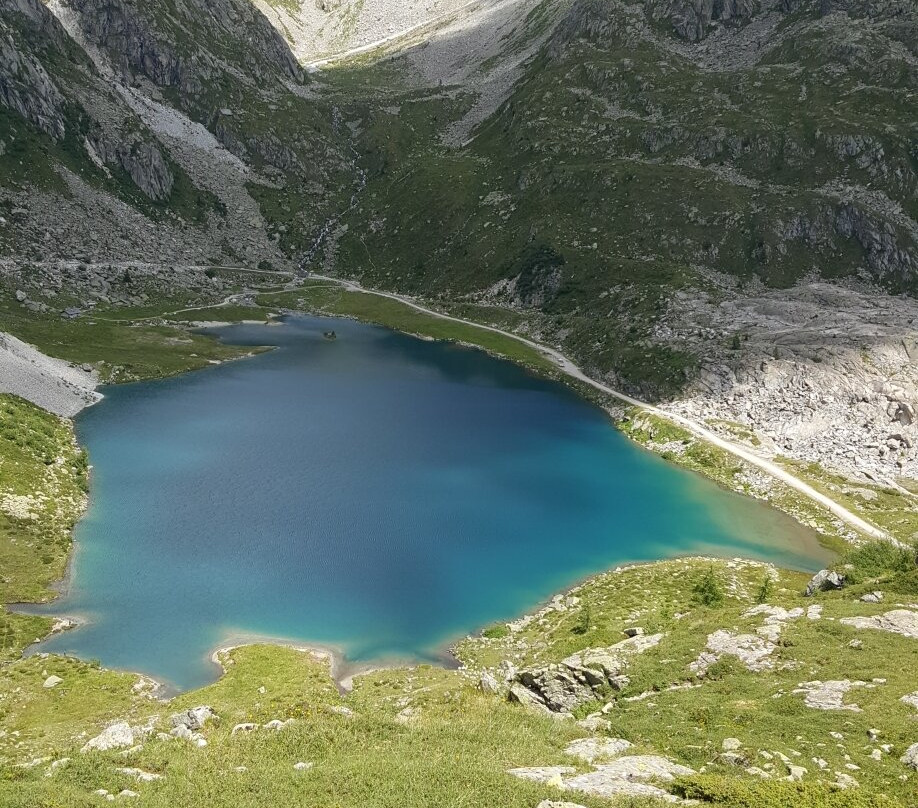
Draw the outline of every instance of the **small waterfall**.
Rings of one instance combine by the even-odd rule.
[[[357,182],[347,207],[334,216],[325,221],[315,239],[298,264],[298,272],[302,275],[306,274],[310,266],[323,246],[329,235],[342,219],[346,215],[357,206],[359,199],[367,184],[368,178],[366,170],[359,166],[359,153],[348,138],[347,145],[352,155],[357,176]],[[334,107],[332,113],[333,132],[338,132],[342,130],[342,122],[339,107]]]

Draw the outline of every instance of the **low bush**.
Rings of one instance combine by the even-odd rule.
[[[849,583],[853,584],[888,575],[907,574],[918,569],[918,548],[899,546],[887,541],[877,540],[859,546],[846,553],[842,560],[846,577]]]
[[[713,568],[708,568],[698,582],[693,588],[693,599],[695,602],[705,606],[717,606],[723,603],[724,599],[724,595],[723,588],[714,571]]]
[[[841,790],[822,783],[747,780],[717,775],[699,775],[677,781],[674,790],[680,796],[701,801],[702,805],[712,803],[721,808],[821,808],[905,808],[900,802],[884,795],[864,793],[857,789]]]
[[[506,624],[498,623],[485,628],[482,632],[482,636],[491,639],[501,639],[509,635],[510,631]]]

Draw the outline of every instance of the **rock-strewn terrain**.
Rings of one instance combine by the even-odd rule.
[[[560,346],[597,377],[641,397],[671,399],[671,407],[767,454],[818,464],[856,480],[892,487],[917,474],[913,458],[915,304],[918,234],[915,216],[914,116],[909,114],[918,32],[915,8],[896,3],[782,3],[592,2],[542,4],[506,37],[523,57],[497,111],[466,125],[489,99],[489,70],[510,60],[489,52],[488,16],[471,14],[457,29],[383,61],[392,79],[352,105],[358,146],[372,161],[366,189],[330,246],[323,266],[360,276],[373,285],[470,304],[465,313],[501,324],[510,308],[519,330]],[[414,124],[414,115],[436,120],[432,133]],[[404,137],[413,145],[404,153],[390,146]],[[456,69],[458,53],[470,58],[465,70]],[[851,100],[844,113],[836,102],[840,96]]]
[[[95,390],[99,379],[92,369],[76,367],[62,360],[51,358],[11,335],[0,332],[0,393],[14,394],[38,405],[43,409],[61,416],[71,417],[85,407],[98,401],[101,397]]]
[[[668,405],[670,410],[706,422],[733,438],[755,437],[755,447],[764,452],[816,463],[851,477],[893,486],[898,477],[918,478],[914,449],[918,441],[918,308],[910,297],[888,296],[873,288],[847,288],[822,282],[805,282],[789,290],[759,290],[740,293],[733,287],[704,293],[676,293],[656,334],[668,344],[690,346],[702,359],[701,369],[679,400]]]
[[[312,6],[223,0],[202,14],[193,3],[151,7],[134,2],[4,0],[0,104],[7,130],[0,153],[8,177],[0,185],[0,247],[20,272],[33,262],[226,264],[325,267],[386,287],[473,305],[472,316],[503,318],[564,349],[598,377],[647,397],[680,399],[674,407],[702,420],[733,422],[754,433],[762,449],[884,484],[913,476],[912,298],[885,296],[915,290],[915,125],[907,101],[915,80],[916,18],[908,3],[577,1],[406,4],[394,15],[374,3]],[[308,76],[302,66],[326,47],[358,47],[399,33],[374,55],[359,54]],[[39,162],[47,169],[24,176],[20,167]]]
[[[330,792],[341,806],[365,806],[369,795],[392,793],[381,805],[487,804],[496,792],[508,808],[598,808],[623,797],[652,798],[658,806],[694,800],[707,806],[767,805],[777,799],[801,806],[909,808],[918,765],[912,669],[916,638],[889,628],[907,625],[902,615],[918,613],[908,590],[916,569],[916,556],[880,544],[852,551],[838,567],[846,572],[841,587],[804,594],[810,576],[750,561],[691,558],[616,569],[586,581],[534,613],[464,640],[454,649],[463,666],[451,671],[426,665],[378,670],[355,676],[347,694],[334,688],[326,655],[286,646],[238,646],[218,654],[224,676],[208,688],[166,699],[145,676],[104,670],[72,658],[38,655],[1,665],[0,764],[16,771],[16,805],[40,804],[64,794],[91,805],[130,791],[139,804],[159,808],[184,803],[209,787],[218,806],[321,801]],[[577,678],[576,698],[554,705],[518,698],[522,682],[539,679],[538,694],[565,695],[570,673]],[[743,657],[743,647],[721,640],[754,636],[768,643],[768,659]],[[692,667],[714,638],[719,658],[701,671]]]
[[[0,162],[5,167],[0,189],[0,246],[4,257],[21,260],[152,261],[257,265],[262,262],[282,263],[290,258],[277,247],[285,226],[264,213],[278,194],[296,193],[300,199],[297,222],[307,241],[330,205],[336,204],[341,171],[345,187],[353,173],[346,147],[335,145],[331,109],[308,99],[305,75],[285,43],[262,15],[245,0],[228,0],[201,10],[181,3],[152,9],[131,3],[55,2],[45,5],[34,0],[5,0],[0,19]]]

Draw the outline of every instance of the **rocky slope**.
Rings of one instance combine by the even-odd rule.
[[[102,397],[95,390],[99,378],[88,368],[80,368],[63,361],[46,356],[32,346],[8,334],[0,332],[0,393],[14,395],[36,404],[44,410],[61,416],[72,417],[86,406],[97,402]]]
[[[185,804],[206,790],[213,806],[318,803],[331,799],[339,806],[501,805],[511,808],[662,806],[693,798],[695,805],[735,808],[778,808],[789,805],[825,808],[904,808],[911,805],[916,775],[915,686],[909,665],[916,641],[915,554],[868,547],[850,554],[843,586],[803,595],[808,576],[749,561],[691,558],[614,569],[554,598],[543,608],[458,643],[459,670],[424,665],[376,670],[354,677],[346,694],[333,687],[326,655],[286,646],[242,646],[216,653],[224,675],[211,686],[167,699],[146,676],[105,670],[69,657],[35,655],[0,666],[5,695],[0,738],[0,799],[17,808],[41,804],[103,805],[111,799],[152,807]]]
[[[660,337],[687,345],[703,358],[700,371],[677,401],[670,402],[666,409],[710,422],[723,433],[741,441],[752,437],[758,450],[816,464],[896,489],[898,478],[918,479],[918,465],[913,449],[918,443],[918,419],[914,410],[918,397],[915,333],[916,307],[910,298],[886,296],[879,290],[845,288],[822,282],[808,282],[787,290],[761,290],[752,294],[679,294],[659,327]]]
[[[100,261],[161,260],[194,263],[284,263],[290,259],[277,248],[278,235],[262,211],[265,198],[289,190],[309,201],[300,211],[299,224],[305,231],[318,226],[327,207],[336,205],[338,174],[352,175],[348,155],[335,144],[331,110],[309,100],[304,74],[282,39],[258,11],[242,0],[209,5],[205,13],[193,5],[83,2],[42,4],[35,0],[3,0],[0,72],[4,180],[0,187],[0,243],[6,258]],[[84,222],[94,221],[88,234]]]
[[[432,26],[439,26],[473,6],[492,5],[486,0],[409,0],[405,2],[393,2],[389,0],[317,0],[313,2],[284,2],[280,0],[254,0],[255,5],[289,42],[295,55],[303,62],[314,63],[342,53],[372,48],[376,45],[404,37],[406,33]]]

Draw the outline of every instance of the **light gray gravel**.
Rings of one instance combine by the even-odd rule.
[[[86,407],[98,402],[102,397],[95,389],[98,383],[98,377],[95,371],[88,371],[61,360],[49,357],[34,347],[9,334],[0,332],[0,393],[15,394],[59,416],[72,417]]]

